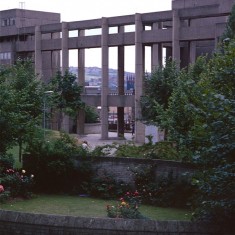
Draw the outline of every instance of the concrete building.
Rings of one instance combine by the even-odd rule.
[[[173,0],[172,5],[172,10],[160,12],[155,12],[105,18],[71,22],[60,22],[60,15],[55,13],[49,13],[17,9],[0,12],[1,25],[0,30],[0,63],[13,63],[18,56],[31,56],[35,62],[35,71],[44,81],[48,81],[53,73],[60,68],[63,74],[69,66],[69,50],[78,50],[78,80],[81,85],[85,85],[84,61],[86,48],[101,48],[102,70],[102,87],[100,95],[83,95],[83,100],[88,104],[96,107],[101,106],[101,139],[108,139],[108,113],[109,107],[117,107],[118,131],[118,136],[124,135],[124,107],[132,107],[135,111],[135,119],[139,120],[141,116],[139,100],[143,93],[143,80],[145,68],[145,52],[146,47],[151,47],[151,65],[153,69],[162,63],[164,49],[167,57],[171,57],[179,62],[181,68],[194,62],[198,55],[213,52],[220,37],[224,31],[228,17],[235,0]],[[135,45],[135,54],[132,58],[135,62],[135,89],[133,95],[125,95],[124,89],[125,53],[125,46]],[[109,95],[109,51],[110,47],[116,47],[118,52],[118,95]],[[135,141],[141,143],[145,142],[145,125],[137,120],[135,126]],[[78,124],[78,132],[83,134],[84,114],[81,112]],[[85,32],[92,29],[100,29],[100,35],[86,36]],[[69,132],[69,123],[68,118],[63,128]],[[125,30],[131,25],[135,27],[133,33]],[[109,28],[116,28],[117,32],[110,34]],[[76,31],[78,36],[70,36],[70,31]]]
[[[60,23],[60,14],[56,13],[45,12],[28,10],[22,9],[12,9],[10,10],[0,11],[0,64],[13,64],[17,58],[31,58],[36,61],[36,51],[40,49],[35,44],[35,50],[28,50],[27,48],[29,43],[35,42],[35,37],[38,35],[35,33],[38,25],[42,25]],[[41,52],[43,59],[39,69],[37,66],[37,71],[39,74],[41,69],[43,69],[45,76],[45,80],[52,76],[53,72],[56,71],[55,66],[56,66],[58,70],[60,66],[59,61],[59,56],[57,62],[53,64],[51,63],[52,59],[52,55],[51,52],[43,51]],[[53,33],[44,34],[42,39],[44,40],[52,38]],[[33,33],[31,30],[28,29],[33,29]],[[55,36],[58,37],[58,34]],[[51,70],[54,69],[54,71]]]

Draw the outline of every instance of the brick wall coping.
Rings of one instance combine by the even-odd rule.
[[[196,167],[193,163],[177,161],[173,160],[152,159],[138,158],[120,157],[119,157],[106,156],[104,157],[95,157],[91,159],[96,162],[103,161],[117,162],[130,163],[135,162],[133,163],[144,164],[149,164],[154,165],[152,164],[161,165],[168,165],[177,167],[178,166],[183,166],[192,168],[196,168]],[[89,159],[91,158],[86,158]]]
[[[99,231],[104,230],[108,235],[107,231],[113,231],[120,232],[120,234],[128,234],[129,231],[131,235],[132,234],[156,234],[160,233],[175,234],[185,234],[183,233],[192,234],[226,234],[232,235],[232,233],[224,233],[224,227],[202,223],[195,223],[188,221],[166,221],[144,220],[121,219],[101,218],[95,218],[79,217],[63,215],[38,214],[34,213],[26,213],[14,211],[0,210],[0,227],[4,226],[4,223],[13,224],[18,224],[18,226],[27,226],[32,225],[38,228],[43,227],[56,227],[63,230],[69,229],[73,229],[74,231],[85,230]]]

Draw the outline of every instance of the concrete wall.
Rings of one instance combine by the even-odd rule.
[[[157,235],[222,235],[232,235],[234,231],[223,226],[189,222],[185,221],[165,221],[143,220],[110,219],[108,218],[89,218],[58,215],[51,215],[27,213],[0,210],[0,235],[13,235],[17,234],[24,235],[92,235]]]
[[[84,126],[84,134],[100,134],[101,132],[101,124],[99,123],[85,123]]]
[[[187,172],[191,173],[195,171],[195,168],[191,164],[183,163],[175,161],[157,160],[145,159],[125,158],[113,157],[96,157],[92,162],[92,167],[95,172],[95,176],[103,176],[106,174],[111,176],[117,181],[122,181],[130,185],[134,185],[134,175],[133,170],[137,170],[139,168],[146,168],[152,166],[154,167],[154,172],[156,180],[160,177],[167,177],[169,173],[172,173],[174,178],[176,178]]]

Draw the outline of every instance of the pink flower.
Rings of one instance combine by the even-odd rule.
[[[14,170],[12,169],[7,169],[6,172],[9,173],[14,173]]]
[[[4,192],[4,188],[1,184],[0,187],[0,193]]]

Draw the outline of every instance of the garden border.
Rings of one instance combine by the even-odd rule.
[[[206,235],[232,235],[234,230],[230,229],[229,231],[228,227],[204,223],[195,223],[188,221],[166,221],[144,220],[117,219],[103,218],[91,218],[60,215],[39,214],[18,212],[14,211],[0,210],[0,234],[3,235],[25,234],[30,235],[72,235],[90,235],[94,234],[99,235],[132,235],[136,234],[141,235],[183,235],[187,234],[190,235],[197,235],[201,234]]]

